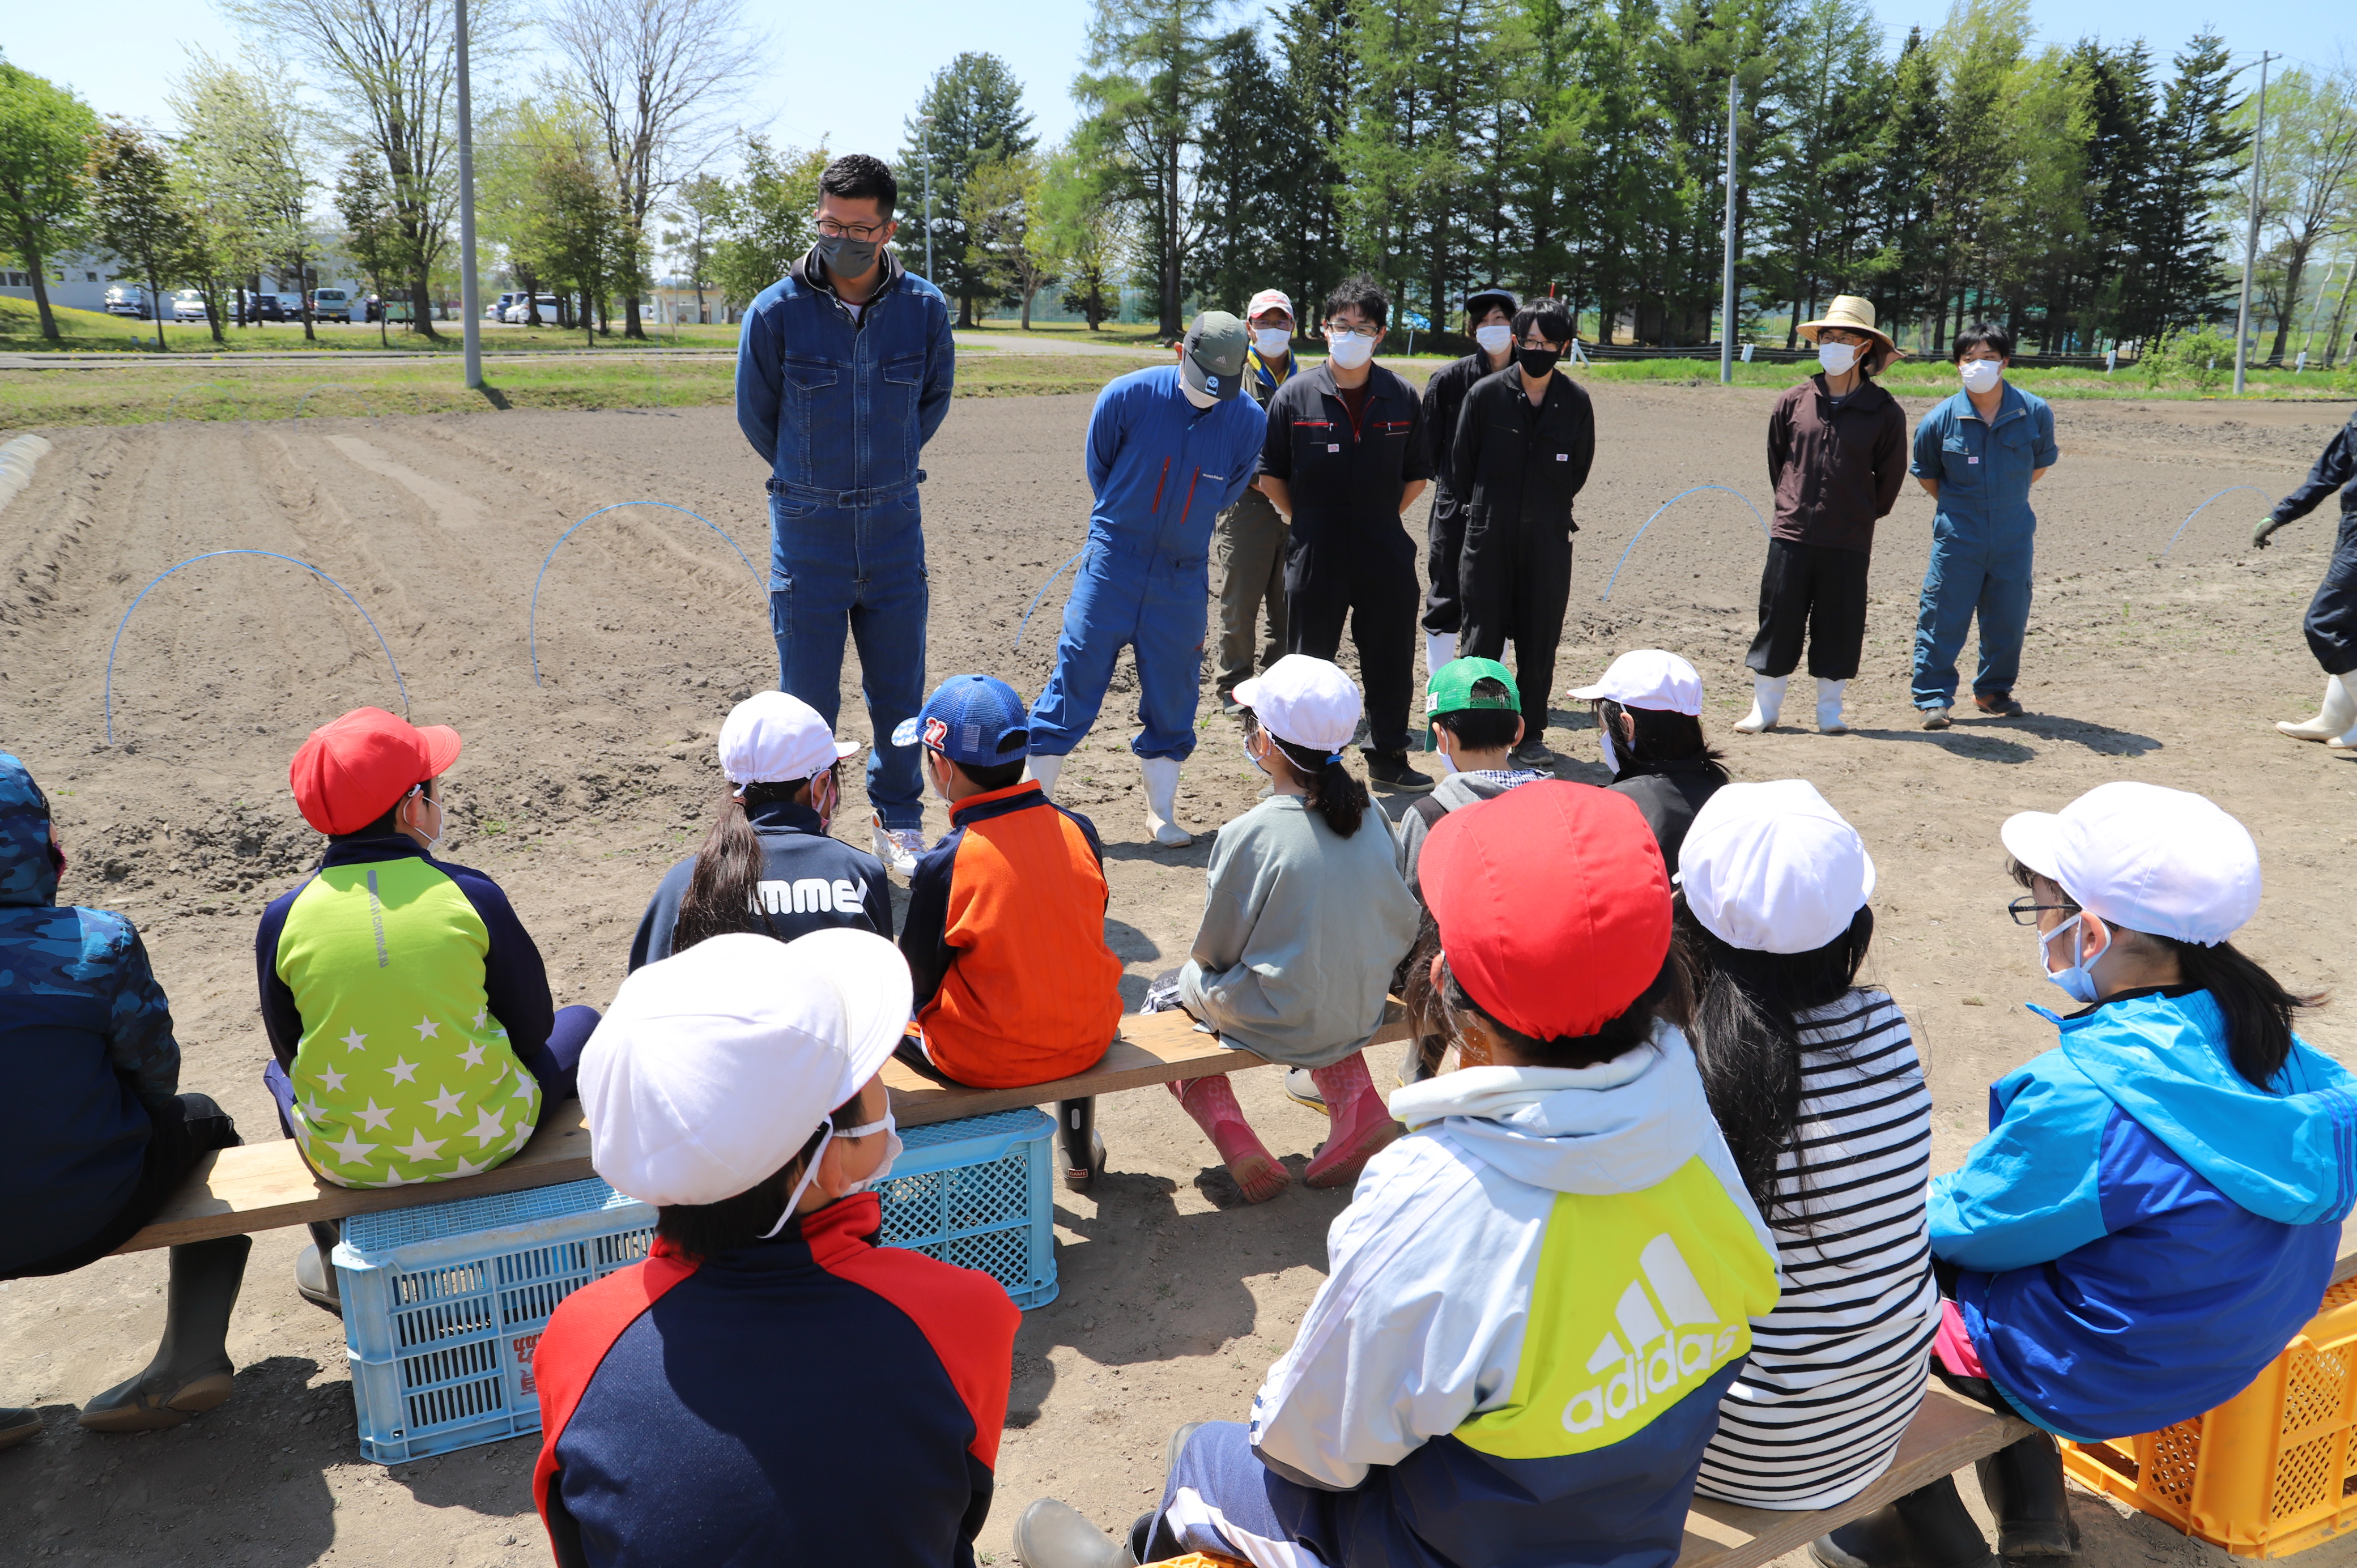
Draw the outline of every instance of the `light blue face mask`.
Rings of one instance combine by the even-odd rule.
[[[2072,946],[2074,960],[2071,965],[2060,971],[2050,968],[2049,947],[2054,940],[2082,926],[2083,916],[2076,914],[2051,931],[2039,936],[2039,962],[2048,980],[2061,988],[2077,1003],[2090,1005],[2098,1000],[2098,993],[2090,964],[2103,956],[2102,950],[2090,957],[2078,950],[2083,946],[2083,941],[2075,938]]]

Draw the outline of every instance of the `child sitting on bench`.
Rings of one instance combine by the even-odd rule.
[[[1243,712],[1245,756],[1270,779],[1271,796],[1220,831],[1209,867],[1209,895],[1189,959],[1176,973],[1172,1000],[1230,1042],[1286,1067],[1307,1069],[1332,1119],[1329,1135],[1304,1175],[1310,1187],[1345,1187],[1399,1130],[1372,1083],[1362,1048],[1383,1024],[1393,972],[1415,937],[1419,910],[1396,865],[1394,844],[1363,788],[1341,762],[1361,714],[1361,693],[1344,672],[1328,661],[1296,653],[1233,689]],[[1249,1125],[1227,1076],[1217,1073],[1169,1087],[1211,1140],[1248,1202],[1265,1202],[1281,1194],[1291,1178]]]
[[[911,1000],[907,965],[888,941],[863,931],[830,929],[785,944],[748,933],[721,934],[629,976],[579,1065],[594,1168],[619,1191],[658,1207],[651,1256],[581,1289],[556,1307],[533,1353],[544,1431],[533,1486],[560,1568],[602,1563],[690,1568],[726,1563],[930,1568],[969,1563],[990,1506],[1019,1314],[996,1279],[905,1250],[878,1248],[879,1196],[899,1145],[879,1070],[901,1036]]]
[[[946,680],[893,736],[895,746],[921,745],[926,777],[949,805],[951,832],[918,860],[899,942],[912,976],[922,1061],[953,1082],[983,1089],[1044,1084],[1085,1071],[1101,1060],[1120,1026],[1122,962],[1104,941],[1109,895],[1097,833],[1089,820],[1053,803],[1025,772],[1029,741],[1028,709],[1007,683],[980,673]],[[1060,1102],[1065,1186],[1085,1191],[1105,1165],[1104,1145],[1093,1124],[1093,1097]]]
[[[1874,866],[1855,830],[1803,780],[1728,785],[1708,797],[1683,836],[1682,927],[1699,992],[1690,1029],[1712,1108],[1749,1191],[1777,1238],[1781,1294],[1773,1313],[1753,1322],[1753,1353],[1724,1401],[1696,1490],[1752,1507],[1796,1512],[1833,1507],[1855,1496],[1886,1472],[1921,1397],[1939,1305],[1924,1217],[1932,1107],[1905,1017],[1888,994],[1855,983],[1872,940]]]
[[[0,753],[0,1191],[7,1195],[10,1222],[0,1233],[0,1281],[65,1274],[104,1257],[145,1226],[206,1153],[242,1142],[231,1120],[209,1096],[177,1093],[181,1058],[167,999],[133,922],[114,912],[57,904],[57,891],[66,865],[46,797],[19,759]],[[164,1340],[144,1371],[86,1402],[77,1422],[94,1432],[136,1432],[172,1427],[231,1397],[234,1371],[224,1340],[253,1240],[242,1234],[171,1247]],[[16,1445],[42,1430],[38,1410],[0,1408],[0,1449]]]
[[[1930,1234],[1946,1294],[1932,1365],[1952,1388],[2045,1429],[1979,1465],[2005,1558],[2069,1557],[2078,1545],[2052,1434],[2086,1443],[2163,1429],[2240,1394],[2319,1309],[2357,1185],[2357,1079],[2293,1033],[2293,1015],[2318,1000],[2291,993],[2228,940],[2258,911],[2262,882],[2255,843],[2240,823],[2202,796],[2125,780],[2098,787],[2055,813],[2019,812],[2001,831],[2025,896],[2010,910],[2034,934],[2037,968],[2078,1005],[2067,1015],[2035,1007],[2059,1029],[2061,1042],[1992,1086],[1991,1131],[1960,1167],[1931,1183]],[[1950,1568],[1984,1560],[1988,1545],[1948,1477],[1816,1542],[1822,1563]]]
[[[1601,758],[1615,775],[1610,789],[1635,800],[1655,835],[1673,876],[1679,874],[1681,844],[1698,810],[1729,778],[1718,754],[1706,744],[1701,725],[1703,690],[1699,675],[1686,660],[1661,650],[1639,650],[1619,656],[1597,683],[1567,693],[1572,699],[1593,703]]]
[[[730,789],[697,854],[672,867],[648,906],[631,946],[627,968],[631,971],[724,931],[745,930],[787,941],[818,929],[846,926],[889,938],[893,929],[892,900],[883,865],[875,856],[830,836],[831,819],[839,800],[839,762],[860,749],[856,743],[837,742],[817,712],[787,693],[764,690],[735,706],[721,728],[716,751]]]
[[[1422,881],[1442,942],[1431,967],[1452,1040],[1495,1064],[1449,1071],[1393,1095],[1393,1109],[1415,1130],[1372,1159],[1352,1204],[1330,1228],[1329,1274],[1254,1402],[1249,1424],[1211,1422],[1178,1431],[1159,1506],[1130,1527],[1130,1555],[1141,1563],[1190,1551],[1337,1568],[1669,1568],[1678,1557],[1697,1465],[1776,1281],[1770,1244],[1709,1112],[1692,1051],[1665,1015],[1678,986],[1669,885],[1658,848],[1632,802],[1589,786],[1546,780],[1443,821],[1424,845]],[[1028,1568],[1096,1568],[1120,1550],[1071,1508],[1040,1498],[1017,1522],[1014,1550]]]
[[[541,955],[500,886],[483,874],[434,858],[447,829],[442,776],[459,756],[461,738],[448,726],[417,727],[381,709],[361,708],[313,732],[293,759],[289,780],[305,820],[329,839],[318,869],[265,908],[255,940],[262,1016],[274,1056],[264,1073],[285,1130],[319,1178],[340,1187],[378,1187],[443,1180],[488,1171],[522,1149],[541,1119],[543,1103],[573,1098],[573,1067],[598,1016],[587,1005],[554,1009]],[[296,1261],[297,1290],[315,1304],[340,1310],[331,1254],[338,1227],[313,1223],[314,1243]]]

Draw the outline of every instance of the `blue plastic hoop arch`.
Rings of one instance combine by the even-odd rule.
[[[1071,558],[1056,569],[1035,594],[1018,625],[1018,633],[1013,646],[1014,651],[1018,651],[1028,623],[1046,591],[1059,576],[1071,568],[1086,553],[1086,544]]]
[[[1662,504],[1631,538],[1616,564],[1599,602],[1608,602],[1620,571],[1636,544],[1657,519],[1686,496],[1709,490],[1717,490],[1734,495],[1752,512],[1764,535],[1769,532],[1768,526],[1757,509],[1742,492],[1726,485],[1706,484],[1690,488]]]
[[[581,525],[606,511],[631,506],[653,507],[676,511],[703,522],[729,544],[754,579],[758,588],[761,583],[760,575],[731,537],[716,524],[687,509],[671,503],[652,501],[630,501],[608,504],[586,514],[566,529],[551,548],[535,577],[528,619],[528,639],[535,685],[542,683],[536,655],[536,604],[543,578],[556,552]]]
[[[178,572],[199,562],[221,556],[252,555],[284,561],[301,567],[336,589],[361,613],[379,639],[401,693],[404,717],[408,711],[405,684],[382,634],[366,610],[350,591],[317,567],[292,556],[257,549],[231,549],[205,553],[179,563],[151,581],[134,600],[122,618],[110,645],[104,683],[105,745],[113,745],[111,714],[112,672],[121,638],[129,619],[152,589]]]
[[[2209,506],[2224,496],[2241,490],[2247,490],[2265,495],[2257,487],[2245,484],[2229,487],[2208,499],[2187,514],[2158,559],[2165,562],[2186,528],[2196,516]]]

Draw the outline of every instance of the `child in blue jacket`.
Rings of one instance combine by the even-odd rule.
[[[1980,1466],[2004,1557],[2068,1557],[2076,1548],[2052,1435],[2089,1442],[2154,1431],[2210,1410],[2243,1391],[2318,1309],[2357,1186],[2357,1080],[2292,1032],[2292,1015],[2316,1000],[2294,995],[2226,940],[2256,912],[2262,885],[2255,845],[2242,825],[2203,797],[2132,781],[2102,785],[2057,813],[2018,813],[2001,831],[2027,897],[2010,907],[2018,923],[2035,926],[2040,970],[2081,1006],[2064,1016],[2036,1008],[2060,1029],[2060,1044],[1992,1086],[1991,1130],[1961,1167],[1932,1183],[1929,1228],[1946,1300],[1933,1368],[1953,1388],[2044,1429]],[[1946,1478],[1818,1541],[1817,1559],[1840,1568],[1910,1560],[1926,1568],[1979,1563],[1988,1548]]]

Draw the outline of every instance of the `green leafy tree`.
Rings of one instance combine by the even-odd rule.
[[[679,258],[696,297],[699,323],[706,319],[705,291],[712,266],[715,245],[730,209],[731,195],[727,183],[708,174],[700,174],[683,182],[674,194],[673,204],[664,216],[673,226],[662,232],[662,243]]]
[[[934,283],[957,302],[959,327],[972,326],[974,301],[995,298],[1001,285],[988,257],[974,250],[971,220],[964,209],[964,194],[975,171],[987,165],[1032,153],[1038,146],[1030,115],[1022,109],[1022,85],[1004,60],[989,53],[964,52],[935,74],[904,126],[905,141],[897,168],[900,209],[916,220],[902,220],[899,248],[920,266],[924,262],[926,174],[931,173]]]
[[[187,275],[200,249],[198,235],[175,190],[172,153],[161,140],[126,121],[108,121],[94,139],[90,156],[93,242],[143,280],[156,317],[158,351],[169,351],[163,327],[168,309],[167,287]]]
[[[344,227],[344,250],[369,280],[372,290],[382,301],[386,296],[386,281],[404,273],[404,238],[383,169],[370,148],[350,148],[336,182],[334,202]],[[386,312],[379,311],[381,345],[389,345]]]
[[[2357,74],[2345,70],[2327,76],[2295,68],[2268,86],[2268,121],[2261,180],[2262,229],[2279,278],[2276,328],[2267,359],[2281,362],[2298,307],[2306,293],[2309,270],[2319,246],[2357,226]],[[2233,118],[2238,130],[2252,124],[2255,107],[2248,102]]]
[[[55,341],[61,336],[46,290],[49,259],[72,248],[81,238],[90,194],[86,172],[100,124],[92,110],[72,92],[0,59],[0,222],[5,222],[7,242],[29,278],[43,338]]]
[[[2132,336],[2155,337],[2169,328],[2215,319],[2225,305],[2224,231],[2215,217],[2220,197],[2249,150],[2249,135],[2233,124],[2240,101],[2233,91],[2233,70],[2223,37],[2204,30],[2175,57],[2176,76],[2165,91],[2151,165],[2143,177],[2144,198],[2136,213],[2135,245],[2141,259],[2136,295],[2128,302],[2125,325]]]
[[[742,152],[743,177],[734,186],[719,239],[714,246],[710,274],[726,297],[743,307],[773,284],[782,279],[815,242],[813,223],[819,193],[819,179],[830,155],[824,144],[812,149],[775,148],[763,137],[748,136]]]
[[[1107,171],[1092,166],[1077,147],[1069,142],[1049,153],[1039,188],[1039,227],[1044,246],[1053,259],[1051,269],[1064,280],[1063,307],[1082,313],[1092,333],[1118,306],[1119,280],[1130,268],[1134,227],[1128,207],[1106,197]]]
[[[236,279],[257,282],[263,267],[305,276],[319,256],[309,213],[311,118],[282,65],[258,55],[242,70],[199,50],[168,97],[185,131],[178,148],[192,217],[214,263]],[[206,285],[215,334],[219,335],[229,287]],[[307,337],[314,336],[307,297],[304,317]]]
[[[1261,149],[1268,220],[1279,226],[1269,259],[1275,263],[1274,282],[1286,289],[1301,313],[1315,312],[1324,293],[1351,271],[1350,238],[1339,194],[1345,183],[1338,151],[1351,123],[1359,77],[1352,0],[1291,0],[1278,18],[1274,56],[1282,74],[1272,85],[1300,128],[1286,139]],[[1554,0],[1531,0],[1554,10]]]
[[[961,207],[968,222],[971,246],[990,276],[1018,299],[1021,328],[1029,330],[1033,296],[1055,281],[1057,257],[1053,233],[1044,217],[1046,165],[1037,156],[1026,152],[984,165],[967,178]]]
[[[1214,84],[1210,64],[1222,36],[1217,27],[1222,0],[1096,0],[1089,35],[1088,70],[1074,80],[1073,93],[1085,113],[1078,136],[1092,160],[1121,172],[1116,196],[1135,203],[1144,215],[1142,261],[1155,282],[1159,331],[1174,339],[1183,331],[1184,284],[1208,220],[1195,195]]]

